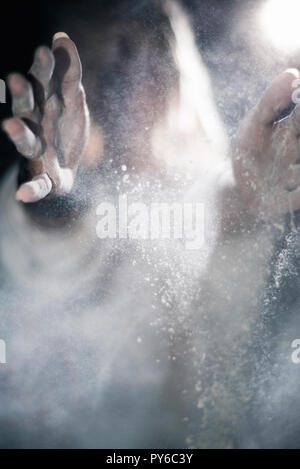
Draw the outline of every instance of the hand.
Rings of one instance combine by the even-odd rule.
[[[16,199],[26,203],[39,201],[49,194],[60,195],[68,193],[72,188],[82,153],[88,137],[89,125],[89,116],[86,104],[85,95],[81,82],[82,75],[81,64],[75,44],[70,39],[65,33],[57,33],[53,39],[52,52],[49,48],[42,46],[36,50],[33,64],[29,72],[33,76],[34,88],[22,75],[15,73],[8,76],[8,83],[12,96],[12,108],[14,117],[3,122],[3,127],[22,155],[28,159],[29,171],[32,179],[20,186],[16,194]]]
[[[300,74],[297,70],[290,69],[278,76],[269,87],[258,104],[246,117],[242,124],[234,146],[233,157],[233,168],[238,189],[241,196],[248,209],[260,217],[266,219],[300,209],[300,116],[300,108],[298,104],[289,116],[277,122],[278,116],[291,104],[292,96],[295,91],[294,85]]]

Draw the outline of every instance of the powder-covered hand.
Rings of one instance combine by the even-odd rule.
[[[35,202],[41,200],[49,194],[60,195],[67,194],[72,189],[78,166],[89,134],[89,116],[86,104],[85,93],[81,82],[82,72],[80,59],[75,45],[65,33],[56,33],[53,39],[52,50],[43,46],[38,48],[35,53],[34,61],[29,73],[33,78],[33,85],[21,75],[16,73],[9,75],[8,83],[12,96],[12,108],[14,117],[8,119],[3,122],[3,127],[22,155],[28,159],[28,165],[31,179],[20,186],[16,194],[16,198],[24,202]]]
[[[290,69],[279,75],[267,89],[259,103],[246,117],[242,123],[234,145],[233,154],[233,166],[238,190],[247,208],[253,213],[263,219],[267,219],[300,209],[300,115],[300,108],[298,104],[291,114],[286,118],[278,120],[279,115],[291,104],[296,85],[300,75],[298,70]]]

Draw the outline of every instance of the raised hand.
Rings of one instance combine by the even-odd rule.
[[[299,79],[299,70],[290,69],[278,76],[269,87],[256,107],[247,115],[242,124],[234,146],[233,155],[233,166],[238,189],[244,202],[250,211],[264,219],[270,218],[300,209],[300,148],[299,144],[300,130],[300,108],[298,104],[289,116],[279,121],[278,116],[290,105],[295,88],[295,80]]]
[[[53,39],[52,52],[49,48],[42,46],[36,50],[33,64],[29,72],[33,78],[33,86],[22,75],[15,73],[8,76],[8,83],[12,96],[12,109],[14,117],[10,118],[3,122],[3,127],[22,155],[28,159],[28,164],[31,180],[22,184],[18,189],[16,199],[25,202],[35,202],[41,200],[49,194],[60,195],[68,193],[72,188],[89,131],[89,116],[86,104],[85,93],[81,82],[82,72],[80,59],[75,45],[65,33],[56,33]]]

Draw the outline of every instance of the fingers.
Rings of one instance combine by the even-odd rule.
[[[289,69],[284,72],[275,78],[264,94],[262,98],[255,109],[255,116],[259,123],[265,125],[269,125],[274,123],[283,110],[287,108],[291,102],[294,89],[293,85],[296,79],[299,79],[300,75],[299,71],[296,69]]]
[[[80,59],[75,45],[65,33],[57,33],[53,39],[53,52],[46,47],[41,47],[36,50],[30,73],[36,80],[34,84],[41,85],[35,88],[35,95],[38,105],[36,105],[31,85],[25,78],[18,74],[14,74],[9,77],[9,85],[12,93],[14,117],[5,121],[2,126],[21,154],[30,159],[38,159],[36,163],[32,161],[30,167],[41,162],[41,166],[32,174],[39,174],[34,179],[21,185],[16,194],[16,198],[26,203],[39,201],[45,197],[51,192],[58,195],[65,194],[71,191],[74,181],[80,157],[88,134],[89,120],[84,91],[81,82],[82,73]],[[38,121],[43,133],[43,143],[25,123],[22,118]],[[57,86],[56,92],[52,94],[52,85]],[[40,92],[41,103],[36,95]],[[42,116],[39,115],[39,105],[42,111]]]
[[[52,184],[51,180],[46,172],[42,174],[37,176],[29,182],[22,184],[18,190],[16,194],[16,199],[25,203],[31,203],[36,202],[44,198],[51,192],[52,188]]]
[[[47,97],[49,90],[49,84],[52,77],[55,65],[55,60],[52,51],[48,47],[42,46],[35,51],[33,64],[29,71],[30,74],[35,77],[38,82],[42,85],[45,91]]]
[[[17,73],[15,73],[8,76],[8,85],[11,92],[12,98],[12,110],[14,115],[25,118],[32,118],[34,110],[34,100],[33,91],[30,83],[21,75]]]
[[[82,75],[82,69],[80,59],[74,42],[70,39],[66,33],[59,32],[55,34],[53,38],[53,44],[52,48],[55,59],[55,75],[61,87],[62,96],[64,97],[77,92],[80,86]]]
[[[34,135],[32,131],[28,128],[22,120],[18,118],[11,118],[4,121],[2,125],[3,129],[8,135],[9,137],[16,146],[17,149],[21,154],[29,159],[35,159],[39,157],[42,151],[42,145],[40,139]]]

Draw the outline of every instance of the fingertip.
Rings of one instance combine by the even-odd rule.
[[[12,119],[7,119],[2,122],[2,128],[11,138],[15,138],[21,135],[24,131],[24,127],[22,123],[19,119],[15,118],[10,118]]]
[[[7,82],[11,92],[17,97],[17,96],[21,96],[24,91],[26,87],[26,81],[24,77],[20,74],[16,72],[12,73],[10,73],[7,78]]]
[[[42,199],[44,196],[38,185],[31,181],[31,182],[21,185],[17,192],[15,196],[16,200],[25,203],[31,203],[36,202]]]
[[[288,74],[293,75],[291,76],[297,79],[300,77],[300,73],[298,69],[294,68],[288,68],[290,69],[287,69],[282,73],[286,74]]]
[[[69,40],[69,36],[64,32],[58,32],[54,34],[53,38],[53,42],[59,39],[64,38],[68,38]]]
[[[41,46],[37,48],[35,52],[35,59],[37,59],[42,66],[45,66],[49,64],[49,62],[53,62],[54,60],[54,58],[51,50],[46,46]]]
[[[40,201],[44,198],[51,192],[52,188],[52,182],[47,173],[44,173],[37,176],[30,181],[26,183],[22,184],[16,193],[16,199],[25,203],[31,203]]]
[[[29,185],[25,184],[21,186],[16,193],[15,198],[18,201],[25,203],[29,203],[34,201],[34,194]]]

